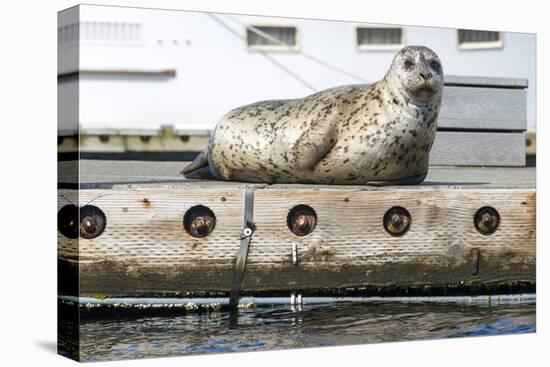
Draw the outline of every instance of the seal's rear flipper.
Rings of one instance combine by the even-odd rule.
[[[193,162],[187,164],[180,173],[185,176],[183,177],[194,179],[215,179],[209,169],[207,152],[203,151],[197,155]]]

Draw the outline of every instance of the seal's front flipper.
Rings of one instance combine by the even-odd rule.
[[[310,123],[308,129],[304,131],[293,146],[293,153],[296,160],[296,167],[301,170],[314,170],[319,163],[327,156],[336,143],[337,136],[336,125],[331,119],[324,118],[318,119]]]
[[[180,173],[185,176],[183,177],[194,179],[215,179],[211,172],[209,168],[207,151],[203,151],[197,155],[193,162],[187,164]]]

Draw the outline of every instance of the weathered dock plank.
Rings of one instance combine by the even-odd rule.
[[[185,180],[177,175],[183,163],[105,162],[81,161],[81,191],[60,188],[59,209],[75,200],[81,205],[94,205],[104,212],[107,222],[104,232],[94,239],[71,239],[59,234],[58,246],[60,277],[79,277],[79,295],[142,297],[176,296],[227,292],[231,285],[233,267],[239,245],[239,234],[243,224],[244,192],[246,187],[255,186],[254,219],[257,229],[252,238],[242,289],[252,294],[265,292],[365,289],[370,292],[377,289],[425,287],[455,287],[535,281],[535,225],[536,197],[534,183],[534,169],[519,168],[499,169],[433,168],[424,185],[389,187],[302,185],[252,185],[237,183]],[[184,229],[183,219],[187,211],[196,204],[211,208],[216,218],[214,230],[207,237],[195,238]],[[297,205],[307,205],[315,210],[317,221],[314,231],[306,236],[297,236],[289,230],[287,222],[289,211]],[[411,216],[410,229],[401,237],[391,236],[384,227],[383,219],[387,210],[395,206],[406,208]],[[487,206],[496,209],[501,217],[497,231],[490,235],[480,234],[474,224],[474,215],[478,209]],[[60,289],[62,294],[75,294],[75,289]],[[293,247],[296,247],[296,261],[293,261]]]
[[[80,160],[77,165],[70,161],[58,162],[59,183],[70,184],[80,183],[84,188],[103,187],[111,186],[116,187],[144,187],[149,186],[169,188],[181,188],[184,183],[187,187],[198,186],[207,188],[214,187],[227,187],[234,186],[239,187],[250,186],[250,184],[234,182],[187,180],[179,173],[188,162],[166,161],[162,162],[150,161],[114,161],[92,160]],[[535,188],[536,171],[534,167],[527,168],[523,167],[487,167],[481,168],[465,167],[431,166],[426,179],[420,186],[405,186],[369,187],[370,190],[405,190],[410,188],[419,189],[433,189],[433,186],[440,186],[444,188],[470,188],[474,187],[487,189],[494,188]],[[295,185],[285,184],[284,187],[316,188],[316,185]],[[325,187],[366,188],[363,186],[323,186]],[[80,169],[75,175],[75,167]]]

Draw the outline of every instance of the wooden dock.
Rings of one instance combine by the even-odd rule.
[[[179,174],[184,162],[93,161],[81,160],[78,171],[78,161],[59,162],[58,246],[59,295],[98,297],[163,297],[226,296],[230,290],[243,227],[246,190],[254,190],[253,213],[254,231],[252,235],[241,290],[242,295],[277,295],[297,291],[305,295],[354,295],[479,293],[502,292],[519,287],[535,290],[535,240],[536,200],[534,168],[485,168],[431,167],[426,181],[420,186],[344,186],[281,184],[270,185],[230,182],[186,180]]]

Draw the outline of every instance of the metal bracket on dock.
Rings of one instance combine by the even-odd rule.
[[[256,227],[253,221],[254,195],[255,188],[250,187],[245,190],[245,197],[244,220],[240,235],[240,247],[237,256],[234,272],[234,276],[230,293],[229,305],[231,309],[235,309],[238,307],[240,286],[243,280],[247,257],[252,236],[256,228]]]
[[[293,305],[302,305],[303,301],[302,296],[301,294],[296,294],[296,292],[292,292],[290,296],[290,304]]]
[[[296,294],[296,292],[292,292],[290,296],[290,305],[291,311],[302,311],[303,299],[301,294]]]

